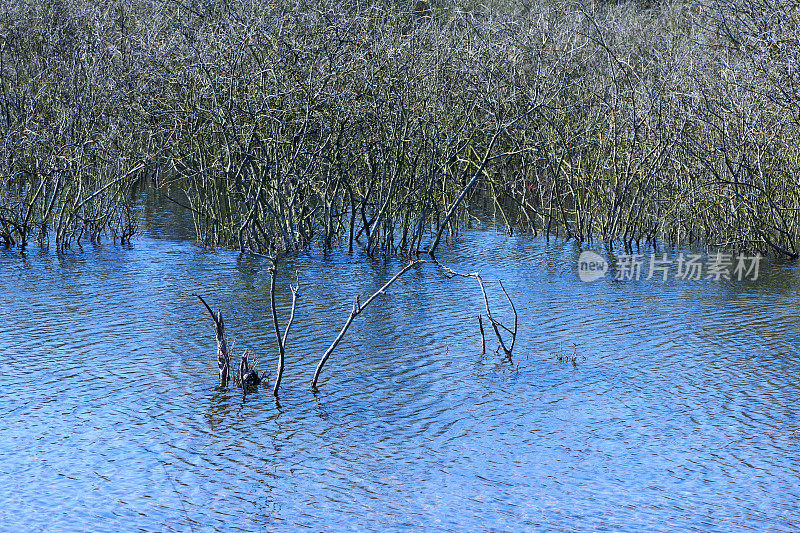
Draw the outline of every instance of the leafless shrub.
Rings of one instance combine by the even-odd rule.
[[[185,187],[200,241],[211,246],[234,246],[259,252],[300,249],[312,244],[361,246],[370,254],[412,254],[435,249],[441,237],[456,233],[478,199],[489,202],[509,232],[517,228],[580,240],[602,239],[631,247],[643,241],[693,241],[797,257],[800,202],[797,184],[798,66],[798,7],[795,0],[718,0],[647,2],[542,1],[469,3],[318,0],[287,4],[271,0],[148,2],[121,0],[100,5],[80,0],[54,2],[12,2],[0,7],[0,119],[3,125],[0,239],[9,244],[55,235],[59,246],[106,233],[126,241],[132,232],[128,192],[133,181],[157,172],[162,182]]]
[[[0,156],[0,234],[7,244],[18,242],[23,245],[33,237],[45,244],[52,236],[60,249],[85,238],[95,241],[106,231],[125,243],[135,229],[127,192],[144,167],[136,125],[131,119],[137,101],[131,84],[134,66],[129,54],[131,39],[124,17],[116,7],[64,0],[55,2],[6,2],[0,8]]]

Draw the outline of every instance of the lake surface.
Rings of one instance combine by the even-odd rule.
[[[482,356],[476,314],[484,313],[482,295],[474,279],[446,279],[430,264],[415,267],[358,317],[323,372],[317,396],[308,387],[317,361],[343,325],[355,294],[365,299],[405,263],[315,252],[293,256],[281,263],[278,281],[280,322],[285,325],[292,298],[287,285],[299,270],[301,296],[287,348],[287,367],[278,403],[267,386],[245,396],[238,390],[218,391],[213,324],[193,292],[222,308],[235,353],[250,348],[273,377],[277,351],[269,310],[269,274],[266,260],[196,247],[184,220],[176,213],[148,211],[142,235],[129,247],[106,243],[61,254],[36,248],[0,250],[0,391],[0,531],[567,531],[578,530],[653,531],[797,531],[800,527],[800,378],[800,268],[795,263],[766,260],[756,281],[666,280],[580,282],[576,271],[580,248],[571,243],[471,229],[441,250],[440,261],[462,272],[482,271],[494,312],[510,325],[510,314],[495,280],[501,279],[519,310],[519,333],[512,361],[493,351],[498,345],[487,328],[487,353]],[[553,353],[577,352],[577,366],[560,360]]]

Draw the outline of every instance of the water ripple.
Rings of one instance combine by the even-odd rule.
[[[286,374],[278,403],[267,386],[252,394],[217,390],[212,322],[193,294],[198,292],[223,311],[236,351],[252,349],[264,370],[274,371],[277,349],[269,311],[269,273],[265,261],[225,251],[203,251],[184,241],[144,237],[132,247],[103,246],[65,254],[0,249],[0,338],[4,360],[0,471],[7,481],[0,491],[0,530],[145,530],[149,531],[278,530],[669,530],[796,530],[800,521],[797,510],[798,395],[800,270],[792,265],[765,266],[762,283],[579,282],[574,269],[579,251],[573,244],[469,230],[439,258],[459,271],[483,273],[493,314],[509,324],[513,318],[496,281],[502,278],[520,313],[517,345],[511,361],[493,352],[498,344],[487,326],[487,354],[482,354],[476,314],[486,314],[480,287],[471,279],[444,280],[430,264],[409,272],[357,319],[327,365],[316,397],[307,389],[315,364],[343,325],[355,294],[365,299],[404,264],[400,261],[311,254],[289,257],[279,273],[277,303],[282,324],[288,316],[295,270],[300,271],[301,295],[288,346]],[[575,365],[557,359],[558,350],[579,355]]]

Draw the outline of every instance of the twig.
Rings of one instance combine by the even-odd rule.
[[[449,279],[457,276],[471,278],[477,280],[481,289],[484,301],[488,319],[503,350],[507,357],[511,357],[515,343],[518,324],[518,316],[514,305],[510,297],[502,284],[502,281],[498,281],[502,290],[506,297],[511,307],[514,314],[514,325],[513,330],[496,320],[492,315],[489,305],[488,298],[480,272],[476,272],[467,274],[458,272],[440,263],[435,258],[431,261],[440,268],[444,276]],[[499,330],[501,328],[512,335],[510,346],[507,347]],[[482,321],[482,317],[479,314],[479,327],[481,331],[482,341],[482,354],[485,353],[485,339]]]
[[[485,336],[482,319],[482,315],[479,314],[478,317],[479,327],[481,335],[482,345],[481,343],[482,348],[481,353],[483,356],[485,353]]]
[[[285,330],[282,342],[285,348],[288,333],[290,328],[292,324],[295,312],[296,300],[298,295],[299,287],[299,275],[296,270],[296,283],[293,287],[291,284],[289,285],[293,296],[291,312],[290,317]]]
[[[513,350],[513,342],[515,338],[516,332],[513,333],[511,349],[507,348],[502,336],[499,331],[498,327],[503,325],[492,317],[485,288],[481,277],[479,273],[476,273],[475,276],[481,288],[483,295],[488,318],[492,326],[496,336],[506,356],[510,358]],[[516,311],[515,316],[516,318]]]
[[[510,357],[512,350],[513,352],[517,332],[518,328],[518,315],[515,307],[513,302],[506,291],[502,283],[502,280],[497,280],[510,305],[514,314],[514,328],[512,334],[512,338],[510,346],[507,355]],[[509,330],[503,326],[507,331]]]
[[[364,304],[360,304],[358,295],[355,300],[351,311],[345,324],[333,342],[321,358],[317,366],[311,384],[312,391],[317,391],[317,383],[322,369],[333,351],[342,339],[353,321],[377,296],[384,294],[387,288],[391,285],[403,274],[416,265],[426,262],[423,260],[413,260],[396,274],[367,300]]]
[[[269,255],[262,254],[249,249],[241,251],[252,255],[270,260],[271,264],[269,268],[271,277],[270,284],[270,294],[271,312],[274,328],[279,349],[279,358],[276,379],[273,389],[273,395],[277,398],[285,367],[285,349],[287,337],[294,318],[299,287],[299,276],[296,270],[296,285],[289,285],[292,292],[292,304],[291,313],[282,337],[281,337],[277,314],[275,299],[275,283],[277,267],[277,257],[273,244]]]
[[[275,298],[275,283],[277,259],[271,258],[272,264],[269,269],[271,277],[270,288],[270,293],[271,311],[274,328],[279,348],[279,358],[276,379],[273,391],[273,395],[277,396],[285,365],[285,352],[277,317]]]

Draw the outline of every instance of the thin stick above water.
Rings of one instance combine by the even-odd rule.
[[[367,300],[364,304],[360,304],[358,295],[355,300],[351,311],[345,324],[331,345],[326,351],[320,360],[316,368],[311,385],[313,391],[317,391],[317,383],[322,369],[333,351],[342,339],[353,321],[378,295],[384,294],[387,288],[391,285],[403,274],[416,265],[426,262],[423,260],[413,260],[396,274]]]

